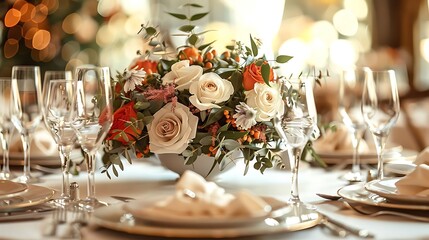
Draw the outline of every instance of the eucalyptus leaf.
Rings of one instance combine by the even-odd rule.
[[[247,132],[233,131],[224,131],[219,133],[219,138],[221,139],[225,138],[226,139],[231,139],[236,140],[241,138],[247,134],[248,134]]]
[[[184,25],[180,27],[179,30],[185,32],[191,32],[195,27],[195,25]]]
[[[193,3],[190,3],[182,5],[184,7],[192,7],[199,8],[203,8],[203,6],[198,4]]]
[[[192,34],[188,39],[189,43],[192,45],[194,45],[198,42],[199,38],[196,34]]]
[[[153,27],[147,27],[146,29],[145,27],[146,34],[150,36],[154,35],[155,33],[156,35],[157,30]]]
[[[180,14],[167,12],[168,14],[172,16],[182,20],[186,20],[187,18],[187,16],[183,14]]]
[[[228,150],[231,151],[232,151],[237,148],[239,148],[241,144],[238,141],[230,139],[225,139],[223,142],[224,147]]]
[[[202,13],[196,14],[192,16],[191,16],[190,20],[193,21],[198,20],[206,16],[209,12],[204,12],[206,13]]]
[[[207,136],[203,138],[198,142],[202,145],[205,146],[209,146],[213,143],[212,142],[213,137],[211,136]]]
[[[139,110],[143,110],[148,108],[152,105],[148,102],[143,102],[139,101],[135,103],[134,108],[134,109]]]
[[[276,57],[276,62],[279,63],[285,63],[289,61],[289,60],[293,58],[292,56],[282,55],[280,55]]]

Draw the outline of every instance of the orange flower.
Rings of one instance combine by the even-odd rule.
[[[136,129],[126,123],[132,120],[131,118],[137,119],[137,114],[135,110],[134,111],[134,106],[135,102],[129,102],[114,112],[114,118],[113,123],[108,135],[107,140],[116,140],[122,142],[122,144],[126,145],[130,142],[138,137],[141,133],[141,129]],[[128,141],[121,136],[121,132],[123,131],[128,137]],[[122,130],[122,131],[117,131],[118,130]]]
[[[130,69],[134,69],[138,70],[142,69],[149,75],[153,73],[157,73],[157,64],[159,64],[155,61],[139,59],[132,65],[131,65]]]
[[[264,83],[264,81],[261,72],[261,66],[257,66],[255,62],[245,67],[243,74],[243,86],[246,91],[252,90],[253,89],[256,82],[263,83]],[[270,66],[270,74],[269,79],[271,82],[274,78],[274,74],[272,69]],[[265,62],[264,64],[269,64]]]

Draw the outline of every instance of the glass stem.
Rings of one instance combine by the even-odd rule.
[[[70,146],[59,146],[58,148],[61,162],[62,180],[62,191],[61,196],[64,197],[68,197],[70,196],[69,189],[69,174],[70,154]]]
[[[94,176],[95,170],[95,154],[91,154],[87,153],[85,155],[85,161],[86,159],[88,177],[87,182],[87,198],[90,199],[95,199],[95,178],[94,180],[95,174]]]
[[[352,173],[356,174],[360,174],[360,163],[359,148],[363,134],[364,131],[357,129],[355,129],[352,135],[353,154]]]
[[[9,137],[10,139],[9,132],[6,130],[2,132],[2,140],[3,158],[3,165],[2,172],[4,177],[5,177],[10,174],[9,163]]]
[[[301,147],[291,147],[289,150],[289,156],[292,175],[291,186],[291,196],[289,200],[292,204],[296,204],[300,202],[298,186],[298,173],[299,165],[301,157],[303,146]]]
[[[377,173],[377,178],[378,180],[382,180],[384,177],[384,162],[383,155],[386,142],[387,138],[385,135],[374,135],[375,145],[376,143],[376,148],[378,156]]]
[[[32,138],[28,135],[30,134],[21,134],[21,138],[23,146],[24,156],[24,162],[23,173],[23,177],[29,179],[31,178],[30,171],[30,150],[31,142]]]

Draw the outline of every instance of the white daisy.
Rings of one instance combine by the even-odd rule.
[[[124,72],[123,79],[125,81],[124,86],[124,91],[127,92],[134,90],[136,86],[138,86],[142,85],[142,83],[146,75],[146,72],[143,70],[137,70],[131,69],[133,70],[126,71]]]
[[[257,110],[253,108],[242,102],[239,103],[241,104],[236,106],[236,112],[233,116],[236,120],[236,124],[237,126],[242,128],[242,129],[246,130],[250,128],[256,124],[256,118]]]

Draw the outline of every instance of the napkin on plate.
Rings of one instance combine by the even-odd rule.
[[[328,129],[320,138],[313,143],[313,148],[318,152],[352,152],[353,148],[351,137],[347,129],[344,125],[340,124],[335,130]],[[369,147],[364,139],[362,139],[359,145],[359,152],[362,153],[369,152]]]
[[[415,170],[410,173],[399,180],[395,184],[397,189],[397,193],[403,195],[413,195],[425,197],[429,197],[429,165],[425,164],[419,164],[415,169]]]
[[[414,164],[418,165],[423,164],[428,164],[429,166],[429,147],[426,147],[425,149],[418,154],[415,161],[414,160]]]
[[[59,154],[57,148],[56,144],[54,140],[46,128],[40,127],[33,133],[31,145],[30,150],[30,154],[34,156],[55,156]],[[20,138],[17,134],[11,141],[9,152],[13,153],[14,152],[23,153],[23,146]]]
[[[164,217],[173,215],[180,216],[211,217],[244,217],[249,216],[249,217],[270,211],[271,207],[261,198],[250,193],[250,192],[243,190],[235,194],[226,193],[225,190],[213,182],[208,182],[201,176],[191,171],[187,170],[183,174],[176,185],[175,193],[164,200],[157,203],[151,207],[150,211]],[[191,198],[185,194],[185,190],[195,194],[195,198]]]

